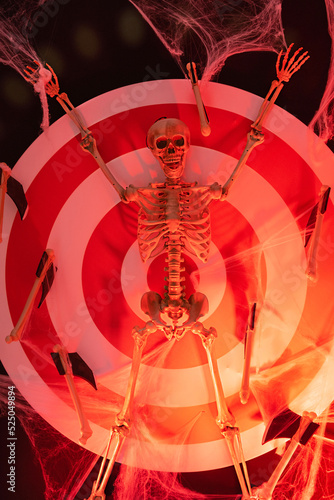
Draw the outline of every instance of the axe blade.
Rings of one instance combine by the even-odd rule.
[[[322,197],[320,203],[320,213],[323,214],[326,212],[331,188],[326,186],[323,186],[323,190]]]
[[[324,215],[327,209],[328,202],[331,189],[329,186],[323,185],[320,192],[320,197],[319,201],[312,210],[312,211],[307,224],[306,227],[304,242],[304,247],[306,247],[313,232],[314,231],[317,220],[319,214]]]
[[[53,352],[51,353],[50,353],[57,370],[60,375],[65,375],[65,371],[61,361],[60,356],[58,352]]]
[[[267,426],[263,437],[262,444],[264,444],[274,439],[281,438],[286,438],[291,439],[295,434],[298,431],[302,417],[292,411],[288,408],[286,408],[272,419]],[[299,442],[303,445],[306,445],[308,441],[316,431],[320,425],[313,422],[311,422],[300,438]]]
[[[254,330],[255,324],[255,317],[257,304],[255,301],[252,306],[250,317],[250,322],[249,322],[251,331],[252,330]]]
[[[44,279],[42,283],[42,291],[41,298],[39,303],[38,308],[41,306],[50,290],[54,280],[55,272],[55,268],[53,264],[53,262],[50,267],[47,271]]]
[[[48,251],[44,251],[36,272],[36,275],[39,279],[44,270],[45,274],[42,284],[42,292],[40,301],[38,305],[38,309],[41,306],[50,290],[54,280],[55,270],[53,263],[53,257]],[[46,270],[45,272],[45,268],[47,268]]]
[[[72,366],[72,370],[73,374],[80,377],[85,380],[96,390],[97,390],[95,379],[92,369],[88,365],[77,352],[69,353],[69,358]]]
[[[196,68],[196,64],[193,62],[189,62],[187,65],[188,74],[192,84],[194,85],[198,83],[198,80]]]
[[[22,186],[17,180],[10,176],[7,182],[7,193],[15,204],[22,220],[24,219],[27,214],[28,210],[28,203]]]
[[[81,378],[88,382],[96,391],[97,388],[94,375],[92,370],[76,351],[72,353],[68,353],[68,355],[71,365],[72,370],[72,374]],[[51,355],[55,365],[60,375],[65,375],[65,371],[58,352],[52,352]]]

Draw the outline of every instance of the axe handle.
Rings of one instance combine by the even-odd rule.
[[[10,334],[5,340],[8,344],[14,341],[18,341],[21,339],[22,333],[28,319],[30,313],[32,309],[36,296],[49,268],[54,260],[54,252],[49,249],[45,251],[48,253],[48,258],[41,272],[40,276],[36,278],[27,300],[23,310],[19,319],[16,325]]]
[[[211,134],[211,130],[202,99],[200,91],[198,84],[194,84],[192,87],[193,89],[199,114],[201,131],[202,135],[206,137],[210,135]]]
[[[9,176],[10,178],[10,173],[6,171],[3,168],[1,177],[0,194],[0,244],[2,241],[2,232],[3,222],[4,208],[5,198],[7,191],[7,183]]]
[[[312,237],[308,262],[306,273],[307,276],[310,280],[315,282],[317,278],[317,256],[319,243],[321,234],[324,215],[318,210],[314,231]]]
[[[301,418],[299,427],[297,431],[292,438],[290,443],[273,473],[268,481],[263,487],[263,492],[261,489],[261,493],[265,493],[265,498],[271,499],[274,490],[279,480],[291,459],[293,455],[297,449],[300,443],[300,439],[308,427],[313,421],[316,417],[316,414],[312,412],[311,413],[305,412]]]
[[[210,135],[211,129],[205,109],[201,95],[200,89],[198,83],[195,63],[188,63],[187,66],[188,73],[192,84],[192,88],[194,93],[199,115],[201,131],[202,135],[206,137]]]
[[[328,190],[330,191],[329,185],[322,185],[320,193],[320,199],[318,203],[318,207],[317,212],[314,230],[312,236],[307,269],[306,274],[310,280],[315,282],[317,279],[317,257],[318,249],[322,228],[323,221],[326,208],[323,206],[324,202],[324,198],[327,191],[327,196],[326,205],[328,198]]]
[[[251,358],[252,354],[253,347],[254,333],[254,329],[248,328],[245,344],[245,355],[243,373],[241,388],[239,394],[240,400],[242,404],[246,404],[248,402],[250,391],[249,387],[250,371]]]
[[[88,439],[92,435],[92,431],[89,425],[89,423],[85,415],[80,398],[79,396],[74,382],[71,368],[67,359],[67,352],[62,346],[58,345],[54,347],[54,351],[59,353],[60,358],[63,368],[65,372],[65,378],[80,422],[81,428],[81,436],[78,441],[83,445],[85,445]]]

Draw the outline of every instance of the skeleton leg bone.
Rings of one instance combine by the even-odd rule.
[[[220,377],[216,358],[213,353],[213,347],[214,341],[217,336],[215,328],[205,329],[202,323],[198,322],[191,328],[192,332],[200,336],[202,341],[203,346],[207,354],[210,371],[214,386],[218,413],[216,422],[222,434],[225,438],[241,488],[244,499],[250,498],[251,488],[246,464],[243,452],[239,429],[235,425],[235,419],[228,409]],[[239,466],[242,462],[242,468]]]
[[[92,492],[87,500],[105,500],[106,496],[104,492],[111,474],[114,464],[123,444],[128,432],[128,429],[123,427],[113,427],[111,430],[110,435],[106,449],[99,471],[98,476],[96,480],[93,485]],[[109,460],[107,467],[106,466],[107,457],[112,443],[114,445],[113,449],[113,453]]]
[[[116,415],[115,424],[112,428],[106,451],[100,469],[97,480],[94,483],[90,497],[86,500],[105,500],[105,496],[104,491],[110,476],[115,462],[116,461],[122,446],[129,432],[131,425],[131,412],[137,379],[141,361],[142,355],[148,336],[157,330],[157,326],[151,320],[141,329],[135,326],[132,333],[134,340],[134,347],[132,364],[124,401],[121,411]],[[112,449],[112,455],[106,468],[105,467],[106,462],[110,449]]]

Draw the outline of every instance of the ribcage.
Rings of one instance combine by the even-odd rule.
[[[208,258],[211,237],[210,220],[210,215],[208,206],[212,198],[209,187],[196,187],[192,184],[182,184],[179,196],[179,223],[177,231],[185,248],[190,252],[204,262],[206,262]],[[168,192],[169,188],[164,185],[157,187],[143,188],[138,190],[138,195],[137,202],[140,206],[138,218],[138,241],[141,258],[145,262],[148,258],[157,256],[165,250],[165,243],[170,233],[170,225],[166,218],[166,214],[168,211]]]

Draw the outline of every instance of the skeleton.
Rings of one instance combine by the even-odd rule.
[[[246,146],[230,177],[223,186],[216,183],[206,186],[182,181],[186,157],[190,144],[190,133],[188,127],[177,118],[164,118],[154,123],[147,133],[147,145],[165,173],[165,181],[161,183],[152,183],[145,187],[130,186],[123,188],[109,170],[100,155],[94,138],[65,94],[59,94],[59,84],[53,71],[54,81],[47,83],[46,90],[49,95],[55,96],[82,133],[81,147],[91,154],[124,203],[135,202],[140,208],[138,218],[138,235],[139,251],[143,261],[167,251],[166,268],[168,285],[164,297],[152,291],[145,293],[141,300],[142,310],[150,317],[143,328],[135,327],[132,332],[134,340],[134,350],[131,370],[123,406],[115,419],[97,480],[94,484],[89,500],[101,500],[105,498],[104,490],[121,447],[131,428],[131,410],[141,358],[148,336],[158,330],[163,331],[167,338],[180,340],[187,332],[199,335],[206,353],[216,397],[217,409],[216,422],[227,444],[238,478],[244,498],[250,498],[252,494],[238,428],[235,419],[227,405],[213,348],[217,333],[214,328],[207,328],[198,320],[208,312],[208,298],[198,291],[187,299],[183,285],[183,252],[186,248],[203,262],[207,261],[210,245],[210,221],[209,206],[212,200],[224,200],[253,149],[263,141],[262,125],[284,85],[308,58],[307,53],[300,54],[301,48],[289,58],[291,45],[281,63],[282,51],[279,55],[276,66],[277,75],[247,136]],[[27,76],[34,79],[34,69],[28,67]],[[106,460],[111,448],[111,457],[105,471]]]

